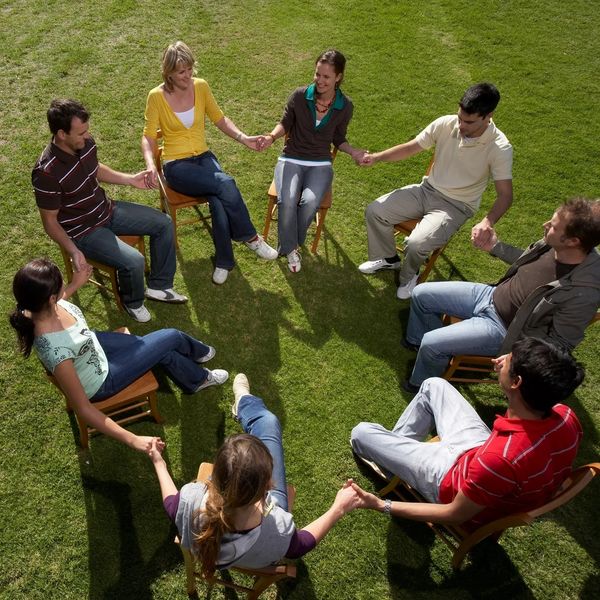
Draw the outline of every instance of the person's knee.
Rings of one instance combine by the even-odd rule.
[[[379,204],[375,201],[367,205],[365,209],[365,218],[367,222],[373,222],[378,219],[378,212]]]
[[[350,441],[353,450],[358,454],[362,454],[364,450],[365,446],[365,442],[369,437],[372,430],[372,424],[365,422],[361,422],[354,427],[351,432]]]
[[[435,248],[432,248],[430,240],[419,238],[414,238],[411,236],[406,240],[405,247],[405,255],[417,257],[419,260],[424,261]]]
[[[132,252],[127,255],[125,263],[119,270],[123,270],[133,272],[145,272],[145,257],[141,253],[137,252]]]

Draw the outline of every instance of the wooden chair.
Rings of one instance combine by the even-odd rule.
[[[331,185],[321,200],[320,206],[315,216],[316,230],[314,238],[311,247],[311,253],[316,254],[318,246],[324,226],[324,222],[328,211],[332,204],[332,187]],[[268,205],[265,222],[262,235],[266,241],[269,234],[271,223],[275,218],[274,215],[277,209],[277,193],[274,179],[267,192],[268,200]],[[331,153],[333,163],[337,154],[337,148],[334,148]]]
[[[174,229],[174,236],[176,247],[179,248],[177,229],[180,226],[198,222],[202,222],[209,231],[211,230],[209,222],[211,216],[205,216],[198,207],[204,204],[208,204],[208,199],[204,197],[196,197],[190,196],[177,192],[170,188],[163,174],[162,167],[162,147],[157,145],[157,150],[154,156],[154,161],[158,173],[161,210],[170,216],[172,220]],[[181,220],[177,220],[177,211],[187,208],[192,208],[196,210],[196,216]],[[161,139],[162,135],[159,129],[157,140]]]
[[[196,580],[204,579],[211,587],[218,584],[242,592],[247,592],[247,600],[255,600],[259,598],[260,594],[273,584],[283,579],[296,577],[296,566],[288,564],[278,564],[259,569],[249,569],[238,567],[231,567],[222,571],[233,571],[254,577],[254,582],[252,588],[230,580],[221,578],[215,574],[206,578],[202,575],[200,567],[189,550],[185,549],[180,544],[177,536],[174,541],[179,547],[182,553],[185,565],[188,595],[196,594]],[[201,463],[196,480],[204,483],[210,479],[213,467],[212,463]],[[288,505],[291,512],[296,492],[293,486],[288,485]]]
[[[400,235],[402,240],[397,246],[398,251],[402,253],[405,251],[406,244],[406,240],[411,234],[415,227],[420,223],[421,219],[411,219],[394,225],[394,235],[397,239]],[[447,243],[432,252],[420,272],[417,281],[418,283],[422,283],[426,281],[438,258],[446,248]],[[432,157],[426,171],[426,175],[429,175],[434,164],[435,156]]]
[[[497,378],[488,376],[494,371],[492,357],[473,355],[456,355],[451,358],[448,366],[442,377],[447,380],[456,383],[497,383]],[[443,321],[446,325],[459,322],[460,318],[444,315]],[[600,320],[600,310],[598,311],[587,327]],[[478,376],[466,376],[465,373],[473,373]]]
[[[89,281],[89,282],[105,292],[113,295],[116,303],[120,311],[124,311],[124,307],[120,295],[116,268],[98,261],[90,259],[86,257],[86,261],[93,267],[96,273]],[[123,235],[118,238],[133,247],[137,248],[142,255],[146,258],[145,249],[144,237],[136,235]],[[72,280],[73,276],[73,267],[70,255],[59,245],[65,266],[66,279],[69,284]],[[102,281],[102,275],[108,276],[110,284],[110,288]],[[146,271],[148,270],[146,265]]]
[[[431,523],[426,523],[447,546],[452,551],[452,567],[456,570],[460,569],[465,557],[475,545],[487,538],[497,542],[507,528],[529,525],[537,518],[567,503],[582,491],[596,475],[600,474],[600,463],[596,462],[585,465],[573,470],[550,501],[539,508],[506,516],[486,524],[471,532],[467,532],[459,525],[450,525]],[[401,501],[412,502],[428,502],[413,488],[396,476],[388,478],[378,465],[361,457],[362,461],[366,464],[380,477],[388,483],[378,493],[381,497],[393,492]],[[429,441],[439,441],[438,437]]]
[[[158,411],[156,394],[158,383],[152,372],[148,371],[134,382],[116,394],[101,401],[92,403],[95,407],[120,425],[124,425],[141,419],[150,416],[159,424],[164,420]],[[88,448],[90,435],[97,433],[96,429],[87,425],[76,412],[75,415],[79,429],[80,444],[83,449]],[[50,372],[46,371],[46,376],[59,391],[64,394],[57,380]],[[65,396],[67,413],[73,410]],[[128,329],[124,327],[116,330],[123,333],[129,333]]]

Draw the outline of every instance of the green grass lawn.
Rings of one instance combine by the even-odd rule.
[[[167,43],[183,38],[197,54],[199,75],[208,80],[222,109],[248,134],[268,132],[275,123],[292,88],[311,81],[314,58],[326,47],[339,47],[348,59],[344,89],[356,106],[348,137],[354,145],[375,151],[409,139],[437,116],[454,112],[464,88],[480,80],[494,81],[503,96],[494,120],[514,144],[515,205],[497,228],[502,239],[521,247],[541,236],[541,223],[570,195],[598,196],[600,62],[599,15],[595,1],[493,0],[465,3],[453,0],[278,2],[270,0],[200,1],[100,0],[96,2],[0,0],[0,85],[1,313],[13,311],[11,283],[15,270],[34,256],[47,255],[60,263],[60,254],[42,228],[30,185],[30,170],[49,138],[44,112],[53,96],[79,98],[92,112],[91,126],[101,160],[116,169],[135,172],[144,168],[139,146],[147,91],[160,82],[160,56]],[[304,252],[303,272],[292,276],[284,261],[264,263],[243,247],[236,250],[238,265],[223,287],[211,284],[213,242],[200,226],[182,228],[176,288],[191,297],[184,306],[148,305],[154,318],[145,326],[132,322],[89,285],[79,293],[79,303],[93,328],[110,330],[126,323],[135,334],[175,325],[218,348],[214,366],[248,374],[253,388],[282,419],[289,480],[298,488],[294,517],[301,527],[325,511],[346,476],[373,490],[377,486],[354,462],[348,441],[351,428],[362,419],[392,425],[409,399],[399,388],[413,357],[399,345],[406,323],[409,303],[396,301],[392,274],[364,277],[355,268],[367,257],[363,211],[368,202],[395,187],[419,180],[429,160],[424,154],[399,164],[358,169],[345,154],[335,164],[334,202],[317,256]],[[0,598],[184,598],[183,566],[149,460],[106,437],[93,438],[89,452],[77,452],[73,425],[35,358],[25,361],[18,356],[13,333],[4,318],[0,351]],[[600,526],[595,516],[600,489],[595,481],[578,500],[528,528],[510,531],[498,545],[482,545],[461,573],[453,573],[447,548],[421,524],[389,519],[372,512],[357,512],[346,517],[316,550],[298,563],[298,580],[280,587],[281,597],[293,599],[516,598],[596,598],[599,584]],[[167,460],[178,485],[193,479],[200,461],[210,461],[224,436],[239,430],[229,415],[230,385],[185,397],[163,377],[158,399],[166,423],[143,422],[132,426],[135,432],[161,436],[168,443]],[[268,189],[280,144],[263,154],[252,153],[209,126],[209,143],[225,169],[235,176],[258,229],[262,229]],[[586,431],[577,463],[598,460],[600,415],[599,326],[593,327],[576,354],[587,367],[588,377],[571,401]],[[505,270],[500,262],[469,247],[469,223],[451,242],[433,277],[491,282]],[[462,390],[489,424],[503,408],[502,394],[493,386],[471,386]],[[158,206],[158,193],[114,187],[111,196]],[[474,224],[494,201],[489,191]]]

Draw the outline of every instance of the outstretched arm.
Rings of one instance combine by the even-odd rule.
[[[404,160],[421,152],[425,149],[414,139],[406,143],[398,145],[376,153],[367,153],[362,160],[361,165],[368,166],[375,164],[377,162],[394,162]]]
[[[481,511],[484,507],[475,503],[467,498],[463,493],[459,492],[451,503],[447,504],[420,502],[391,502],[391,515],[417,521],[426,521],[440,523],[462,523],[472,518]],[[384,512],[386,501],[360,488],[357,484],[352,484],[362,504],[358,507]]]
[[[262,136],[248,136],[239,129],[232,120],[225,116],[215,123],[215,126],[226,135],[235,140],[241,143],[247,147],[254,150],[260,150],[257,144]]]
[[[343,487],[338,492],[334,501],[329,509],[322,515],[314,521],[302,529],[302,531],[308,531],[315,539],[318,544],[337,522],[344,516],[359,506],[359,497],[354,489],[352,480],[350,479],[344,483]]]
[[[165,446],[161,439],[149,436],[138,436],[120,426],[100,411],[89,401],[81,384],[72,360],[65,360],[56,367],[53,374],[63,392],[67,398],[72,409],[87,423],[102,433],[115,439],[139,451],[149,452],[153,439],[160,446]]]
[[[165,461],[162,456],[162,452],[164,449],[164,444],[161,445],[158,441],[158,438],[153,438],[150,449],[148,453],[154,466],[161,490],[163,502],[167,497],[175,495],[178,491],[169,472]]]
[[[62,247],[71,257],[75,271],[85,270],[89,266],[84,255],[77,247],[65,231],[58,221],[58,210],[50,210],[39,208],[40,213],[44,229],[50,238]]]
[[[513,191],[512,180],[495,180],[496,200],[489,212],[479,223],[472,228],[471,237],[471,241],[475,247],[488,251],[497,241],[497,237],[495,242],[490,247],[490,242],[495,234],[493,227],[511,206],[513,199]]]
[[[344,152],[350,155],[356,164],[360,165],[367,155],[367,151],[363,149],[355,148],[348,142],[344,142],[338,147],[340,151]]]
[[[121,173],[123,172],[116,171],[101,163],[99,163],[96,179],[100,182],[119,185],[128,185],[140,189],[147,189],[150,187],[149,183],[151,180],[152,174],[148,170],[139,172],[135,174]]]
[[[81,287],[89,280],[93,270],[92,266],[85,262],[85,266],[80,269],[74,271],[72,281],[65,286],[64,285],[62,299],[66,300],[72,296]]]
[[[158,174],[154,160],[154,157],[158,150],[158,145],[156,139],[143,135],[141,143],[142,152],[149,176],[147,182],[149,187],[154,188],[158,187]]]

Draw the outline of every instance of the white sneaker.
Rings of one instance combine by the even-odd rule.
[[[157,301],[169,303],[186,303],[189,299],[184,295],[180,294],[172,288],[162,290],[147,288],[145,291],[145,297]]]
[[[229,272],[227,269],[216,267],[213,273],[212,279],[214,283],[220,285],[224,283],[227,279]]]
[[[124,307],[127,313],[135,320],[139,322],[143,323],[147,322],[151,320],[151,316],[149,312],[143,304],[139,307],[135,308],[127,306]]]
[[[415,275],[408,283],[402,286],[398,287],[397,294],[397,298],[403,300],[409,299],[414,289],[417,284],[418,275]]]
[[[261,258],[265,260],[275,260],[278,256],[278,252],[273,248],[266,243],[263,238],[259,235],[254,241],[245,242],[246,246],[257,254]]]
[[[214,347],[208,345],[209,349],[208,353],[204,356],[200,358],[195,361],[199,364],[205,363],[211,360],[216,355],[216,351]]]
[[[389,262],[384,258],[380,259],[363,262],[358,268],[361,273],[366,274],[373,274],[379,271],[386,270],[396,270],[400,269],[401,265],[401,261],[399,260],[395,262]]]
[[[301,256],[297,250],[294,250],[287,255],[287,257],[289,270],[294,273],[300,272],[301,268]]]
[[[249,383],[246,375],[242,373],[238,373],[234,379],[233,384],[234,401],[231,408],[232,414],[234,418],[238,419],[238,407],[241,397],[250,394]]]
[[[230,374],[226,370],[220,369],[208,370],[207,368],[208,374],[206,380],[195,389],[193,393],[197,393],[201,390],[214,385],[220,385],[226,382]]]

